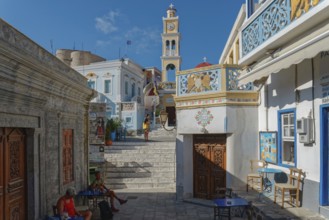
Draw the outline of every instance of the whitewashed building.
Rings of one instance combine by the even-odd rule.
[[[253,87],[237,88],[237,79],[239,72],[238,66],[230,65],[212,65],[205,63],[209,65],[197,65],[202,67],[178,72],[176,75],[177,86],[175,99],[177,118],[176,161],[177,165],[177,174],[176,179],[177,195],[178,199],[199,198],[211,199],[215,197],[219,188],[228,186],[238,188],[245,188],[245,182],[239,178],[248,172],[247,164],[249,159],[253,157],[257,154],[257,140],[249,138],[257,135],[257,115],[258,93],[251,90]]]
[[[61,59],[88,79],[88,86],[98,92],[98,96],[91,102],[106,103],[106,118],[117,117],[123,121],[122,125],[127,129],[128,134],[135,134],[142,129],[142,123],[144,116],[144,102],[143,98],[144,76],[144,70],[141,66],[129,59],[122,59],[107,61],[105,59],[85,51],[78,51],[62,50],[57,51],[57,57]],[[67,62],[68,59],[71,62]]]
[[[258,108],[258,119],[254,123],[258,123],[258,132],[249,136],[251,144],[259,143],[259,132],[272,132],[277,138],[276,152],[269,166],[280,169],[287,172],[289,167],[295,167],[303,170],[305,174],[302,190],[302,206],[316,211],[325,216],[329,217],[329,165],[328,161],[329,129],[329,21],[329,0],[296,1],[292,0],[267,0],[259,6],[257,10],[253,13],[249,10],[240,30],[240,54],[239,65],[245,67],[243,72],[239,79],[240,84],[252,82],[256,85],[260,93],[260,100]],[[259,158],[264,158],[260,148],[257,152]],[[253,5],[252,1],[248,0],[246,5]]]

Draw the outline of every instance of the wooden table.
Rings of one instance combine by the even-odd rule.
[[[242,207],[243,209],[240,214],[241,218],[242,217],[246,209],[247,208],[251,206],[251,202],[250,204],[246,199],[240,198],[226,198],[222,199],[217,199],[213,200],[214,202],[214,219],[216,219],[218,217],[229,217],[227,218],[231,219],[231,208],[234,207]],[[227,214],[224,214],[225,209],[229,210]]]

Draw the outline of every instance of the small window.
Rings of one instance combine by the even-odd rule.
[[[111,80],[105,80],[104,83],[104,93],[111,93]]]
[[[125,119],[125,123],[128,124],[132,124],[132,117],[126,117]]]
[[[125,95],[128,95],[128,81],[125,81]]]
[[[280,138],[280,148],[279,146],[280,160],[281,164],[290,166],[294,166],[296,165],[296,161],[295,154],[296,156],[295,135],[295,112],[293,111],[283,111],[279,112],[279,127],[281,135]]]
[[[90,81],[92,80],[88,81],[88,87],[92,89],[95,89],[95,81]]]
[[[138,96],[141,96],[141,89],[142,88],[138,87]]]
[[[135,83],[132,83],[132,89],[131,87],[132,91],[132,95],[130,96],[134,97],[135,95]]]

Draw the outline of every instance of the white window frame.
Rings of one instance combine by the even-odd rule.
[[[280,135],[279,146],[279,163],[284,166],[291,167],[295,167],[297,163],[296,152],[296,125],[295,127],[296,121],[296,115],[295,110],[291,109],[289,110],[285,110],[279,111],[279,115],[278,116],[280,117],[279,122]]]
[[[88,82],[87,83],[89,88],[96,90],[96,84],[95,80],[88,80]],[[93,85],[93,87],[91,86],[89,85]]]
[[[105,79],[104,82],[104,93],[107,94],[112,94],[112,80],[110,79]],[[108,86],[108,92],[107,89],[107,84]]]

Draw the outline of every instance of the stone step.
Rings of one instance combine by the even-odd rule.
[[[151,162],[149,163],[158,162],[171,162],[171,163],[175,162],[175,156],[171,156],[153,155],[140,155],[140,158],[138,155],[124,156],[124,158],[116,156],[114,156],[104,155],[105,160],[112,163],[121,162],[132,162],[136,163]]]
[[[107,167],[132,167],[136,168],[139,167],[143,168],[150,167],[171,167],[176,165],[175,160],[174,160],[171,162],[148,162],[150,161],[139,162],[133,161],[135,162],[121,161],[114,161],[108,160],[107,163]]]
[[[117,149],[105,149],[104,153],[115,154],[132,154],[130,153],[137,154],[173,154],[175,153],[175,149],[173,148],[156,148],[158,149],[151,148],[133,149],[128,149],[124,148],[120,149],[116,148]]]
[[[138,144],[126,144],[106,146],[105,149],[106,150],[116,150],[114,149],[121,150],[128,150],[145,149],[175,149],[176,143],[177,142],[165,142],[167,143],[155,144],[151,144],[147,145],[143,144],[144,145]]]
[[[176,141],[175,137],[170,137],[165,133],[163,132],[161,139],[154,139],[147,142],[143,141],[143,136],[135,138],[127,138],[127,141],[122,141],[114,142],[112,146],[105,147],[104,157],[107,162],[105,166],[106,178],[104,179],[106,184],[113,189],[123,189],[127,188],[132,189],[139,189],[175,187],[176,173]],[[162,134],[160,130],[158,134]]]
[[[173,176],[173,178],[159,177],[152,177],[134,178],[114,178],[106,177],[104,180],[104,182],[110,184],[125,183],[125,184],[129,183],[133,183],[137,184],[142,183],[161,183],[174,182],[175,180]]]
[[[144,172],[148,172],[155,173],[160,172],[158,173],[167,172],[174,172],[176,169],[173,163],[171,166],[159,167],[111,167],[106,169],[106,173],[127,173]]]
[[[117,189],[142,189],[159,188],[174,188],[176,187],[176,183],[173,181],[167,181],[169,182],[161,183],[128,183],[106,184],[109,188],[114,190]]]
[[[162,177],[163,178],[169,178],[174,179],[175,177],[175,173],[172,171],[168,172],[154,172],[156,173],[148,172],[130,172],[126,173],[120,172],[108,172],[107,174],[107,178],[123,178],[121,179],[128,178],[146,178],[150,177],[154,178],[158,178]]]

